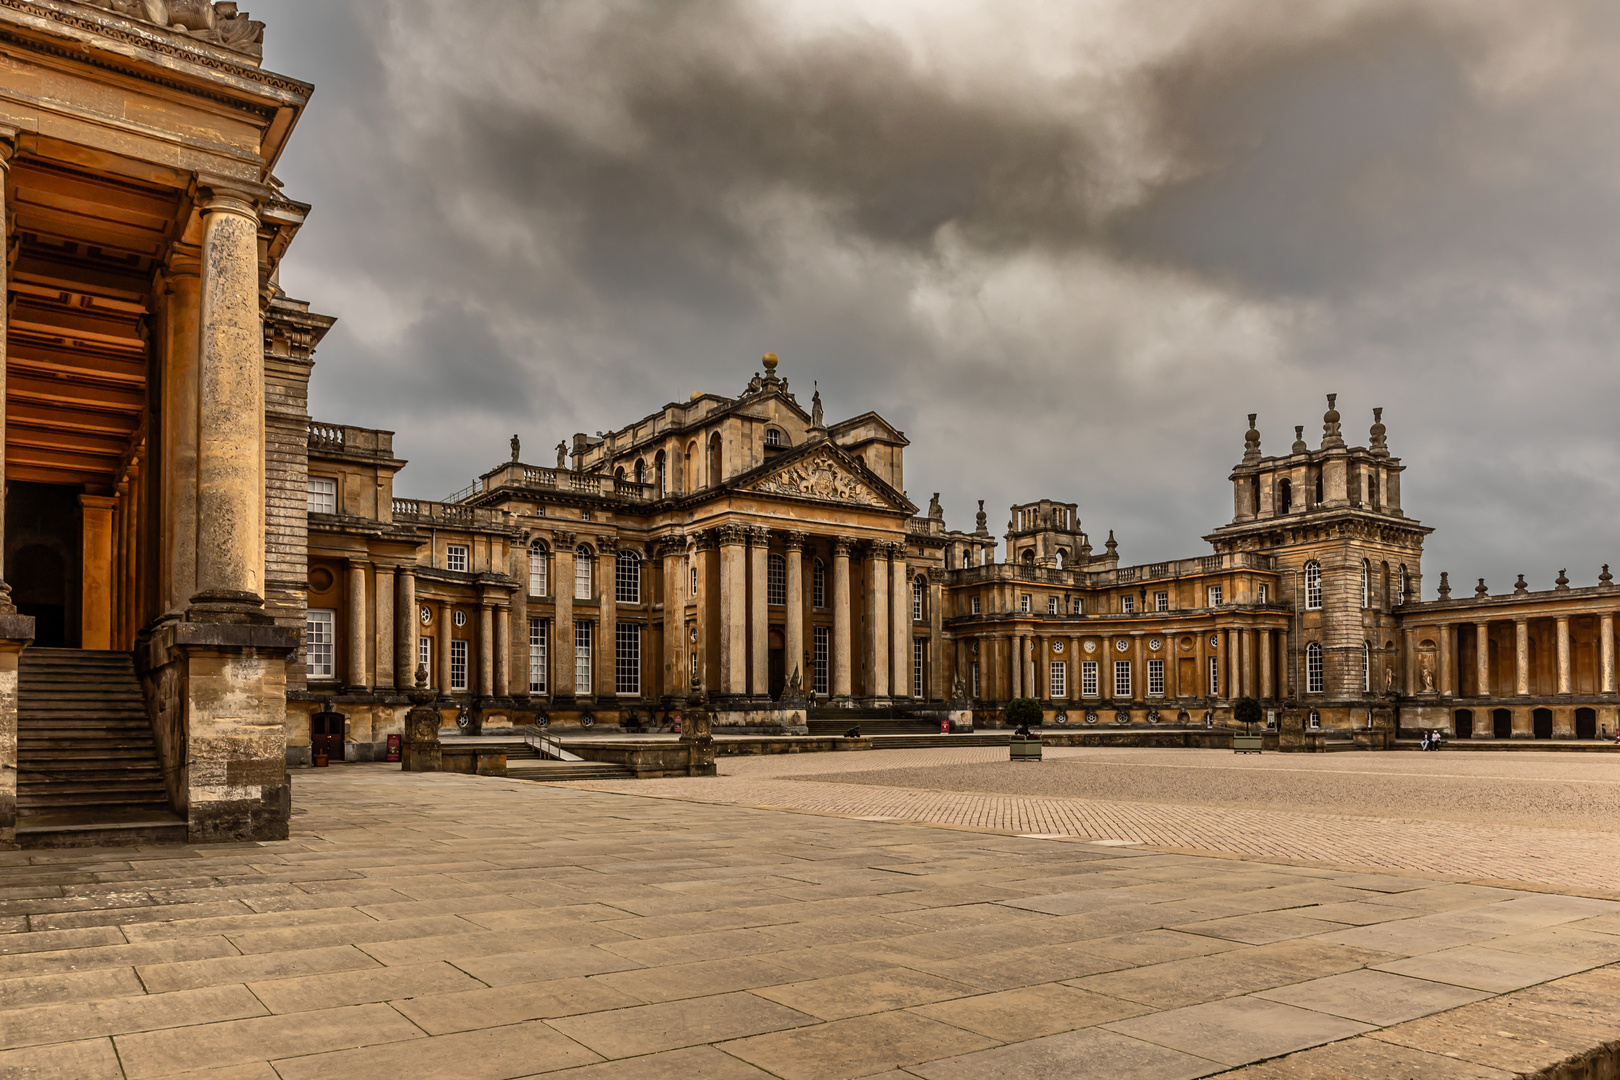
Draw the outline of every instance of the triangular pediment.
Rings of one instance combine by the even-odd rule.
[[[851,506],[866,506],[887,510],[909,510],[882,490],[832,449],[824,447],[814,452],[799,456],[741,485],[742,489],[759,493]]]

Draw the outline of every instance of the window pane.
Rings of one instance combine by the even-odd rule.
[[[576,622],[575,627],[575,688],[577,694],[586,695],[592,693],[592,632],[593,624],[589,622]]]
[[[616,579],[615,598],[617,603],[640,604],[641,570],[640,560],[634,552],[621,550],[616,559]]]
[[[1116,660],[1114,664],[1114,696],[1118,698],[1130,698],[1132,693],[1131,662],[1127,660]]]
[[[641,687],[640,676],[641,652],[641,629],[640,625],[620,623],[616,628],[616,653],[615,657],[616,693],[624,695],[639,695]]]
[[[451,690],[466,690],[468,686],[468,642],[463,639],[451,640]]]
[[[920,698],[925,696],[923,690],[925,651],[925,642],[921,640],[913,640],[913,673],[912,696]]]
[[[1148,679],[1147,694],[1161,697],[1164,693],[1164,661],[1160,659],[1148,659]]]
[[[1051,661],[1049,683],[1051,698],[1063,698],[1067,696],[1066,672],[1066,661]]]
[[[446,566],[448,570],[459,572],[468,572],[468,549],[465,545],[452,545],[447,546],[447,553]]]
[[[543,548],[532,546],[530,554],[529,594],[538,597],[543,597],[547,595],[547,579],[548,575],[547,554]]]
[[[924,587],[922,581],[914,581],[912,585],[912,620],[915,622],[923,620],[924,600]]]
[[[826,696],[829,692],[829,628],[822,626],[814,627],[813,635],[814,691],[817,695]]]
[[[1081,692],[1084,697],[1097,697],[1099,692],[1098,681],[1098,661],[1082,661],[1082,671]]]
[[[336,514],[336,480],[310,477],[307,482],[308,502],[308,512],[315,513]]]
[[[1208,660],[1209,693],[1210,697],[1219,697],[1220,691],[1219,658],[1211,655]]]
[[[826,574],[824,565],[818,559],[813,568],[813,606],[818,609],[827,607],[826,594]]]
[[[575,552],[575,599],[592,599],[592,558],[589,552],[582,548]]]
[[[432,687],[434,675],[432,663],[432,637],[424,635],[419,637],[418,646],[418,665],[427,672],[426,686]]]
[[[529,688],[531,693],[545,693],[547,687],[546,620],[532,617],[529,621]]]
[[[334,661],[335,649],[335,612],[330,610],[309,609],[306,619],[306,665],[307,677],[313,679],[335,679]]]
[[[785,559],[781,555],[773,553],[767,557],[767,605],[781,606],[786,604]]]

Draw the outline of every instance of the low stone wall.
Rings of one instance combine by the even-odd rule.
[[[16,847],[16,804],[19,658],[21,651],[33,640],[35,619],[6,612],[0,615],[0,850]]]

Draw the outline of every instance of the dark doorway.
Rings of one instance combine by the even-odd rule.
[[[58,648],[67,646],[67,569],[61,555],[50,547],[35,544],[19,548],[7,569],[14,586],[13,600],[20,614],[36,619],[34,645],[39,647]]]
[[[1553,736],[1553,715],[1550,709],[1538,708],[1533,711],[1533,734],[1535,739],[1542,740],[1550,740]]]
[[[1498,739],[1510,739],[1512,735],[1512,714],[1510,709],[1495,709],[1492,714],[1493,736]]]
[[[344,734],[345,714],[329,711],[313,713],[311,719],[311,755],[325,754],[329,761],[344,761]]]
[[[1575,734],[1577,739],[1597,739],[1597,722],[1595,710],[1590,708],[1583,707],[1576,710],[1575,715]]]
[[[1456,710],[1454,721],[1456,739],[1470,739],[1473,735],[1473,714],[1471,710],[1465,709]]]
[[[774,700],[779,700],[784,692],[786,677],[784,651],[784,636],[780,629],[774,627],[769,630],[768,643],[768,662],[769,668],[768,681],[769,695]]]

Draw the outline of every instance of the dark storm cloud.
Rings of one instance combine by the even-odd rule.
[[[1620,160],[1613,121],[1620,26],[1614,4],[1560,0],[1530,7],[1497,0],[1302,2],[1284,13],[1258,0],[1213,0],[1195,5],[1098,0],[1088,5],[681,2],[314,4],[260,0],[273,66],[318,83],[317,97],[280,174],[317,208],[285,271],[290,288],[344,319],[322,350],[313,398],[322,415],[397,428],[412,465],[401,486],[438,496],[501,458],[511,429],[531,447],[630,421],[697,388],[736,393],[765,349],[778,351],[797,390],[819,379],[832,416],[877,408],[908,429],[912,496],[942,489],[953,526],[970,527],[973,499],[984,497],[995,529],[1008,502],[1047,495],[1077,500],[1093,533],[1117,527],[1130,561],[1196,553],[1198,536],[1230,515],[1225,466],[1240,453],[1244,413],[1259,410],[1266,451],[1284,452],[1297,422],[1318,440],[1323,392],[1335,391],[1354,435],[1384,406],[1395,452],[1407,456],[1406,507],[1440,530],[1430,543],[1429,580],[1592,564],[1611,559],[1618,454],[1606,403],[1620,388],[1614,363]]]

